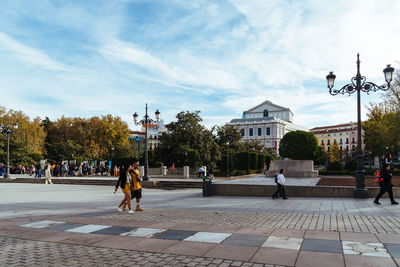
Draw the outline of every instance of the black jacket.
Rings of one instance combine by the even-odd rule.
[[[381,178],[383,178],[383,181],[381,183],[382,185],[386,185],[387,186],[392,184],[391,178],[392,180],[392,174],[387,170],[385,169],[387,168],[382,168],[380,174]]]

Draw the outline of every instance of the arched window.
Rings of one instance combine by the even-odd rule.
[[[266,108],[263,113],[263,117],[268,117],[268,111]]]

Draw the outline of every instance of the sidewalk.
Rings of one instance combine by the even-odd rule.
[[[235,197],[217,197],[203,198],[198,189],[167,191],[145,189],[144,194],[144,211],[131,214],[117,212],[115,206],[122,194],[115,196],[104,186],[81,186],[59,185],[50,186],[30,184],[3,184],[5,192],[0,198],[2,215],[4,209],[17,209],[30,211],[29,217],[20,215],[0,221],[0,266],[15,264],[23,266],[241,266],[397,266],[400,262],[400,206],[391,206],[388,200],[382,200],[382,206],[373,205],[372,200],[301,198],[291,198],[287,200],[273,200],[269,198]],[[11,192],[28,193],[23,201],[10,198]],[[64,192],[54,203],[57,192]],[[58,211],[58,215],[51,215],[51,210]],[[43,208],[47,209],[50,213],[44,212]]]

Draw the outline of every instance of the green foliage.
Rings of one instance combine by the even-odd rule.
[[[316,137],[312,133],[303,131],[294,131],[285,134],[281,140],[280,145],[279,152],[281,156],[293,159],[302,160],[312,160],[315,158],[315,154],[318,145]]]
[[[250,170],[250,153],[246,151],[247,152],[241,152],[237,153],[237,164],[238,170],[247,171],[248,174]]]
[[[200,155],[198,151],[193,149],[189,149],[188,153],[187,154],[186,161],[186,165],[190,167],[191,168],[197,169],[200,165],[200,161],[201,161]]]
[[[263,170],[265,161],[266,159],[266,155],[264,154],[258,154],[257,165],[257,169],[259,170]]]
[[[316,153],[315,151],[314,164],[317,165],[321,165],[325,163],[327,159],[327,154],[321,146],[317,146]]]
[[[331,150],[329,154],[329,161],[332,162],[340,162],[341,160],[341,153],[339,149],[337,142],[334,142],[331,147]]]
[[[258,154],[255,152],[251,152],[249,153],[249,157],[250,163],[249,161],[250,170],[255,170],[259,168],[257,168],[258,164]]]
[[[217,133],[216,140],[218,144],[221,148],[225,147],[226,149],[227,145],[227,141],[229,144],[230,149],[238,150],[239,149],[241,145],[240,141],[242,138],[240,134],[240,133],[235,126],[230,125],[226,124],[228,125],[214,127]]]
[[[192,112],[179,112],[176,117],[177,121],[172,122],[167,126],[168,132],[163,134],[160,138],[160,146],[162,158],[162,162],[168,166],[174,163],[178,166],[182,166],[185,164],[187,155],[190,150],[196,150],[200,155],[200,165],[208,165],[206,166],[214,165],[221,158],[220,148],[215,139],[211,131],[207,130],[204,126],[200,124],[202,120],[199,115],[200,111]]]
[[[341,163],[338,161],[332,161],[334,162],[330,162],[327,168],[327,170],[332,171],[339,171],[343,169]]]

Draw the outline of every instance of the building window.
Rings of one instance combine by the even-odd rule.
[[[324,140],[321,140],[321,145],[324,145]]]
[[[262,128],[258,128],[258,136],[261,136],[262,134]]]
[[[340,139],[339,144],[342,145],[343,144],[342,139]]]
[[[330,140],[328,138],[327,143],[327,145],[330,145]],[[329,150],[328,149],[328,151],[329,151]]]
[[[249,128],[249,136],[253,136],[253,128]]]
[[[352,139],[352,143],[354,144],[355,143],[354,136]]]
[[[268,115],[268,110],[264,110],[263,115],[263,117],[268,117],[269,113]]]
[[[330,147],[327,147],[327,151],[329,152],[330,151]]]
[[[341,145],[339,149],[342,150],[343,149]]]
[[[354,144],[352,147],[353,152],[354,150],[355,152],[355,148],[356,148]]]
[[[349,144],[349,138],[346,138],[346,144]]]
[[[240,131],[241,136],[243,137],[245,135],[245,131],[246,130],[242,129]]]
[[[270,127],[267,127],[266,130],[266,135],[270,135]]]

